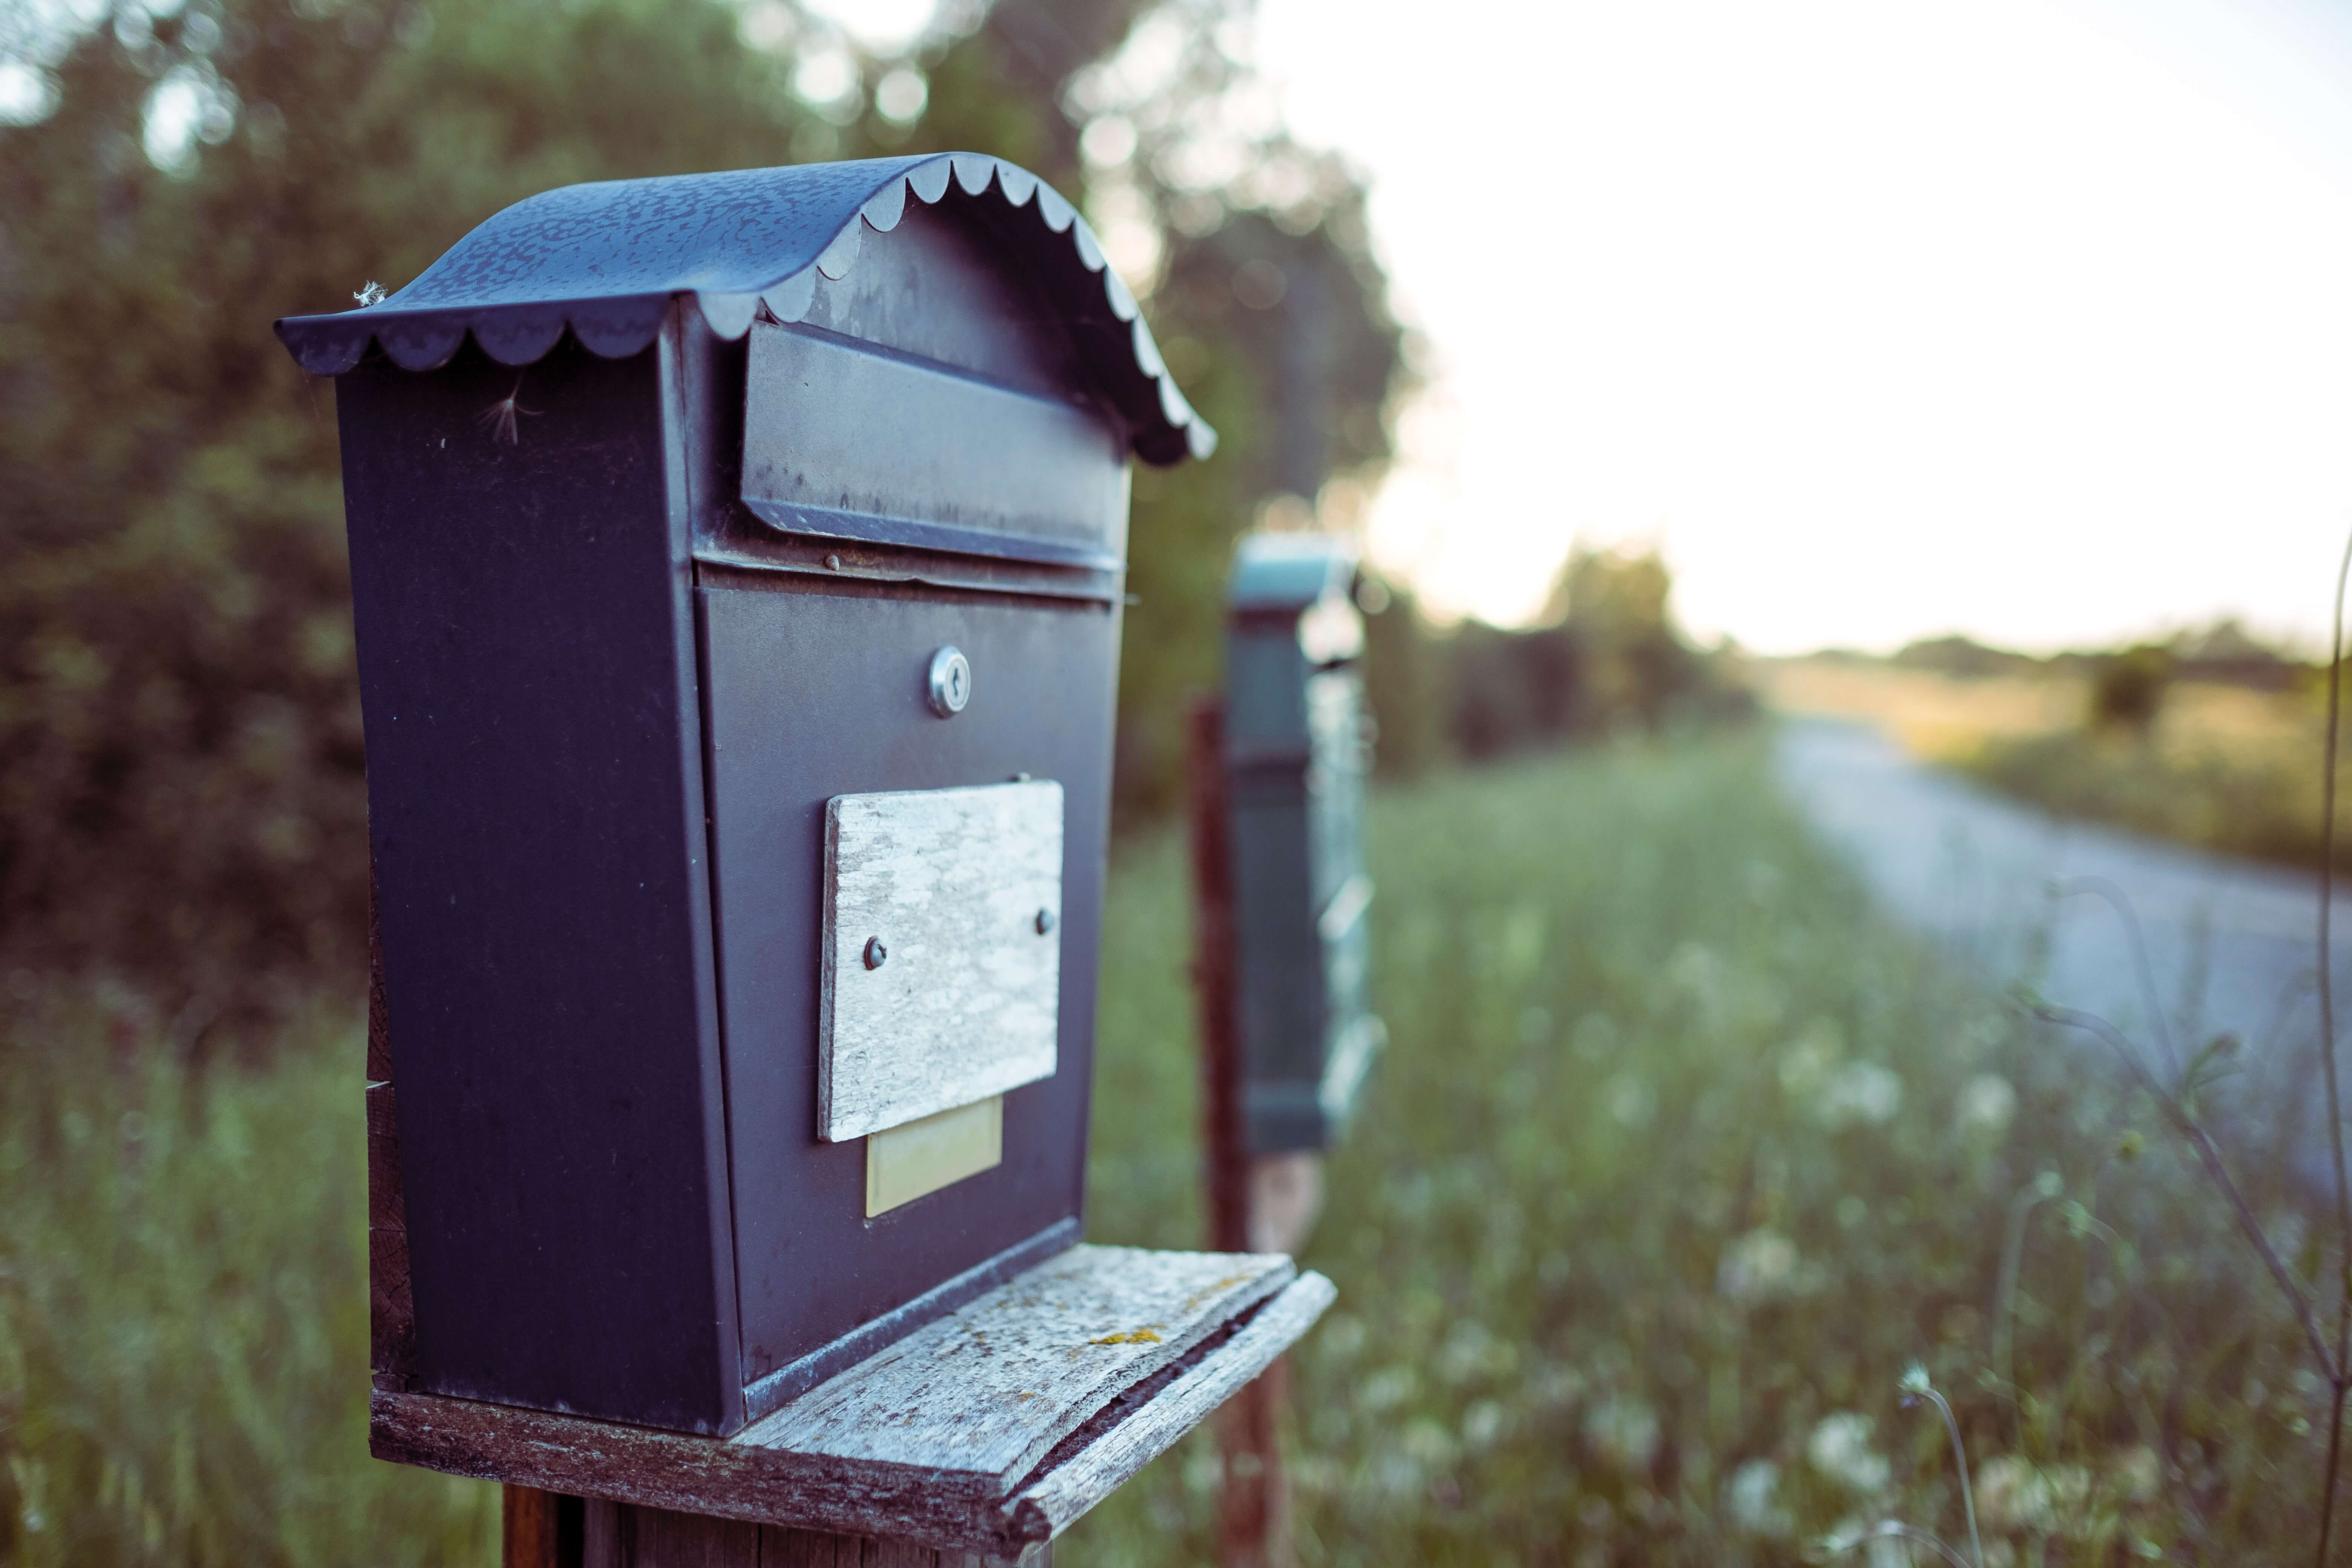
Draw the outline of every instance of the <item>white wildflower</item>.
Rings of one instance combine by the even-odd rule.
[[[1981,1073],[1970,1079],[1960,1089],[1956,1104],[1955,1124],[1961,1134],[1996,1136],[2006,1131],[2017,1109],[2017,1095],[2008,1080],[1997,1073]]]
[[[1508,1422],[1508,1413],[1499,1402],[1483,1398],[1470,1405],[1464,1416],[1462,1430],[1464,1443],[1473,1449],[1489,1447],[1503,1433]]]
[[[1794,1099],[1808,1101],[1819,1094],[1844,1052],[1843,1028],[1834,1019],[1824,1016],[1813,1019],[1778,1054],[1777,1075],[1783,1091]]]
[[[1775,1537],[1787,1535],[1792,1527],[1790,1516],[1779,1501],[1780,1468],[1769,1460],[1759,1458],[1745,1462],[1733,1472],[1726,1489],[1727,1512],[1735,1528],[1759,1535]]]
[[[1458,1447],[1451,1432],[1435,1421],[1425,1416],[1409,1422],[1400,1439],[1400,1447],[1425,1470],[1441,1471],[1452,1467],[1458,1454]]]
[[[1832,1127],[1857,1122],[1878,1126],[1891,1120],[1900,1109],[1904,1089],[1902,1078],[1881,1065],[1855,1061],[1843,1066],[1830,1077],[1819,1098],[1816,1108],[1822,1121]]]
[[[1807,1457],[1814,1470],[1858,1492],[1874,1493],[1886,1487],[1893,1469],[1888,1459],[1870,1446],[1875,1422],[1869,1416],[1854,1412],[1837,1412],[1823,1418],[1814,1428],[1807,1442]]]
[[[1979,1518],[1987,1531],[2053,1531],[2085,1504],[2090,1492],[2091,1476],[2084,1466],[2065,1465],[2040,1468],[2016,1455],[1993,1456],[1978,1473],[1975,1495]]]
[[[1660,1443],[1660,1426],[1655,1412],[1636,1397],[1616,1394],[1592,1408],[1583,1425],[1583,1436],[1602,1460],[1622,1472],[1636,1472],[1649,1469]]]
[[[1788,1291],[1800,1264],[1798,1249],[1788,1237],[1764,1227],[1739,1236],[1727,1247],[1717,1266],[1717,1293],[1736,1302],[1761,1301]]]
[[[1396,1366],[1380,1370],[1368,1376],[1360,1387],[1356,1402],[1359,1408],[1369,1414],[1377,1414],[1406,1403],[1417,1392],[1418,1379],[1412,1367]]]

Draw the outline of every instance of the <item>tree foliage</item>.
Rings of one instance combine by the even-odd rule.
[[[1448,728],[1459,752],[1475,760],[1631,729],[1654,731],[1677,719],[1734,717],[1747,713],[1753,702],[1725,658],[1695,647],[1670,615],[1670,571],[1655,551],[1572,550],[1551,590],[1540,625],[1525,631],[1504,630],[1473,621],[1457,629],[1451,639]]]
[[[12,963],[116,969],[176,992],[238,1001],[355,961],[364,931],[364,799],[331,386],[299,374],[268,333],[273,317],[340,308],[367,281],[397,289],[480,219],[523,195],[565,182],[964,146],[1013,157],[1081,200],[1112,188],[1169,280],[1146,305],[1227,447],[1222,459],[1139,483],[1122,731],[1120,795],[1130,805],[1165,800],[1175,763],[1166,712],[1181,686],[1212,680],[1226,545],[1263,497],[1381,457],[1397,339],[1360,227],[1361,189],[1267,129],[1234,138],[1224,173],[1186,167],[1241,80],[1223,0],[1006,0],[987,13],[950,5],[905,60],[874,60],[781,0],[192,0],[165,18],[127,3],[76,35],[0,34],[0,57],[39,62],[53,93],[47,114],[0,129],[0,940]],[[1347,345],[1302,384],[1276,360],[1240,269],[1262,260],[1336,296],[1317,330]],[[860,82],[888,68],[919,72],[929,102],[912,121],[887,117]],[[1116,105],[1075,91],[1154,27],[1161,71],[1127,65]],[[1145,128],[1124,160],[1087,164],[1081,138],[1104,113]],[[794,95],[794,70],[816,53],[848,58],[847,89],[820,102]],[[1291,407],[1315,430],[1313,463],[1279,468]]]

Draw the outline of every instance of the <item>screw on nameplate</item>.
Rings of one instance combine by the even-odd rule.
[[[863,962],[868,970],[878,969],[887,961],[887,949],[877,935],[869,938],[863,951]]]
[[[929,662],[928,676],[929,704],[937,715],[944,719],[961,712],[968,703],[971,693],[972,675],[969,660],[962,652],[951,645],[945,645],[936,650]]]
[[[1055,917],[1051,910],[1040,908],[1034,918],[1035,929],[1040,935],[1049,934],[1055,925]]]

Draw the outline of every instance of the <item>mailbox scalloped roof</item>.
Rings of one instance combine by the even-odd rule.
[[[974,199],[994,195],[1014,218],[1034,222],[1032,262],[1105,392],[1130,425],[1136,454],[1160,465],[1210,455],[1217,440],[1170,376],[1135,299],[1108,263],[1098,240],[1073,206],[1034,174],[991,155],[959,153],[577,184],[544,192],[506,208],[478,226],[407,286],[380,303],[334,314],[282,318],[275,329],[299,363],[315,374],[339,374],[358,363],[373,340],[403,368],[423,372],[447,363],[469,333],[489,357],[512,366],[534,362],[553,349],[568,327],[591,352],[611,358],[635,353],[654,341],[673,297],[691,293],[716,332],[740,338],[762,306],[780,321],[799,321],[811,306],[818,273],[837,280],[855,265],[865,231],[889,232],[912,199],[936,204],[953,184]]]
[[[1339,535],[1317,532],[1259,532],[1245,535],[1237,542],[1228,590],[1228,604],[1234,610],[1301,610],[1331,593],[1346,594],[1358,570],[1360,552],[1353,540]]]

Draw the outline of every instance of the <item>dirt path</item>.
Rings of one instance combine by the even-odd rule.
[[[2105,878],[2127,898],[2146,931],[2159,1005],[2185,1051],[2222,1029],[2240,1035],[2257,1083],[2287,1089],[2309,1087],[2313,1064],[2315,878],[2047,816],[1915,761],[1875,727],[1849,721],[1810,719],[1785,721],[1776,742],[1775,768],[1785,790],[1894,913],[1963,953],[2000,985],[2024,976],[2050,1002],[2103,1013],[2146,1045],[2153,1041],[2124,927],[2105,903],[2084,896],[2053,902],[2044,891],[2053,879]],[[2336,991],[2341,1013],[2352,1017],[2352,896],[2340,891],[2335,901]]]

